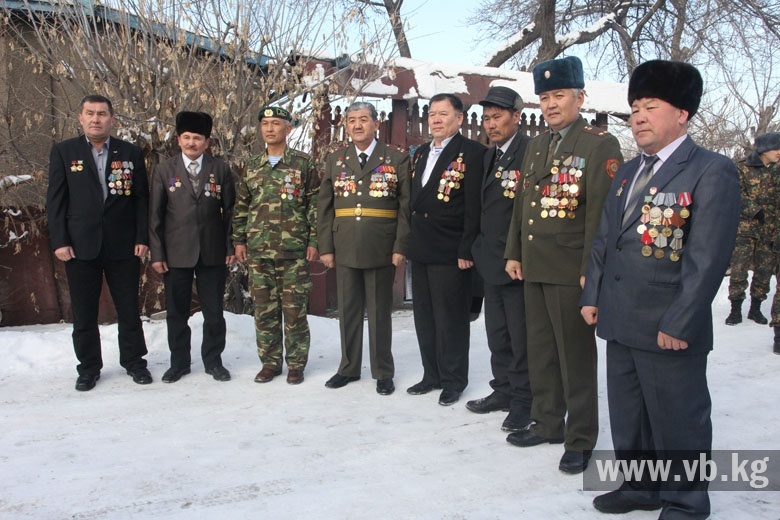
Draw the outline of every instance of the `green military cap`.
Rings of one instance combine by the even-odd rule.
[[[291,114],[286,110],[280,107],[274,106],[264,106],[260,111],[258,115],[258,119],[259,121],[266,117],[274,117],[282,119],[289,121],[293,121],[292,120]]]

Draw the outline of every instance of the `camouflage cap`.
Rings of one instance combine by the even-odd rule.
[[[293,121],[292,120],[291,114],[286,110],[280,107],[274,106],[264,106],[259,112],[258,116],[258,120],[261,121],[265,117],[274,117],[282,119],[289,121]]]

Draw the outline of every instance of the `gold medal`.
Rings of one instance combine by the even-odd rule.
[[[643,256],[648,257],[652,255],[652,248],[648,245],[646,245],[641,248],[641,253]]]
[[[690,211],[686,208],[682,208],[679,212],[680,217],[684,218],[682,219],[687,219],[690,215]]]
[[[562,219],[565,218],[566,218],[566,212],[563,210],[559,210],[557,216]]]
[[[548,210],[544,209],[541,212],[540,216],[544,219],[548,217]]]
[[[654,251],[654,257],[658,259],[662,259],[663,258],[665,254],[663,249],[662,249],[659,248]]]
[[[439,193],[438,192],[437,197],[439,200],[443,200],[444,199],[444,195],[443,193]]]
[[[648,232],[649,236],[653,238],[657,238],[659,234],[658,230],[656,228],[652,228],[648,230]]]
[[[569,212],[568,210],[567,217],[570,219],[574,219],[576,215],[575,212],[570,210]]]
[[[449,202],[450,198],[449,196],[445,195],[443,199],[445,203],[446,202]]]
[[[661,233],[663,236],[668,238],[668,237],[672,236],[673,231],[672,230],[671,228],[667,226],[662,229]]]
[[[669,260],[676,262],[680,260],[680,256],[678,252],[676,251],[672,251],[669,256]]]

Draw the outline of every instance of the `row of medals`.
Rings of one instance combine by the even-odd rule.
[[[369,195],[372,197],[387,197],[395,194],[397,186],[397,176],[393,173],[389,172],[387,173],[376,173],[372,174],[369,186]]]
[[[519,181],[520,173],[518,170],[505,170],[500,166],[495,175],[496,179],[501,179],[501,185],[504,189],[503,196],[510,198],[515,198],[516,194],[515,193],[517,189]]]
[[[339,177],[334,182],[334,191],[336,192],[336,196],[348,197],[350,193],[354,193],[356,190],[356,186],[355,175],[347,176],[346,172],[342,172]]]
[[[109,192],[114,195],[131,195],[132,179],[132,172],[130,168],[126,166],[127,162],[121,163],[117,160],[117,164],[113,163],[111,173],[108,178],[107,188],[109,188]]]
[[[669,254],[668,259],[674,262],[680,261],[680,253],[684,231],[681,229],[691,212],[684,206],[676,213],[670,204],[664,208],[662,203],[665,198],[671,197],[676,199],[672,193],[656,193],[656,188],[650,188],[650,195],[645,197],[645,203],[641,208],[642,215],[636,230],[641,236],[642,245],[641,254],[646,257],[654,256],[657,260],[666,257],[664,249],[668,245],[672,250]]]
[[[441,200],[448,203],[450,199],[450,194],[453,189],[461,189],[461,182],[465,177],[465,165],[462,158],[462,152],[457,159],[457,160],[451,163],[448,169],[443,172],[437,190],[437,199]]]
[[[209,181],[204,187],[204,195],[207,197],[214,197],[220,200],[221,196],[221,185],[216,184],[216,179],[212,173],[209,180]],[[169,188],[168,188],[170,192],[175,192],[176,189],[182,187],[181,179],[180,177],[177,177],[169,179]]]
[[[301,177],[300,172],[296,172],[293,174],[287,173],[284,178],[284,183],[281,190],[281,199],[288,199],[292,200],[300,197],[301,192],[300,188],[301,182]]]
[[[559,169],[560,160],[553,161],[551,171],[551,184],[543,187],[540,203],[542,209],[540,218],[564,218],[575,219],[575,210],[579,204],[577,197],[579,193],[579,187],[577,183],[582,176],[585,163],[584,158],[569,156],[563,161],[563,165]]]

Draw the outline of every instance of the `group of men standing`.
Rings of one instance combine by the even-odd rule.
[[[137,306],[138,263],[150,243],[153,269],[164,275],[171,365],[162,380],[172,383],[190,371],[189,303],[194,276],[204,312],[203,359],[205,371],[221,382],[231,378],[220,359],[226,339],[222,303],[226,263],[249,262],[258,352],[263,366],[254,381],[268,383],[288,365],[287,383],[301,383],[311,341],[305,311],[309,288],[308,262],[319,257],[326,267],[336,267],[342,362],[325,386],[338,389],[361,377],[364,311],[368,319],[371,374],[381,395],[394,393],[391,314],[394,268],[411,259],[414,318],[423,369],[422,379],[406,391],[416,396],[440,389],[439,405],[455,404],[468,383],[469,321],[473,268],[484,278],[485,322],[493,374],[492,393],[465,406],[474,413],[508,412],[501,426],[514,446],[564,443],[559,470],[576,474],[586,470],[598,436],[596,329],[607,342],[608,391],[613,443],[619,458],[642,458],[648,453],[709,453],[711,446],[710,402],[706,378],[707,353],[712,347],[712,301],[728,262],[736,235],[740,199],[736,168],[724,157],[700,148],[687,135],[688,121],[696,114],[704,85],[696,68],[680,62],[652,61],[636,67],[628,87],[632,132],[643,155],[625,164],[616,138],[588,124],[579,113],[586,97],[581,60],[572,57],[542,62],[533,69],[535,92],[549,130],[530,140],[517,132],[523,100],[509,87],[493,86],[481,103],[490,149],[459,134],[464,108],[458,96],[440,93],[431,99],[428,120],[433,140],[417,149],[412,158],[377,141],[378,115],[372,104],[356,102],[346,110],[346,129],[352,143],[328,155],[321,181],[310,157],[286,146],[292,117],[281,107],[264,107],[259,116],[266,151],[251,160],[237,190],[228,165],[206,155],[212,119],[200,111],[179,113],[176,123],[181,153],[153,169],[150,211],[147,216],[146,174],[138,148],[109,136],[114,113],[109,100],[96,95],[84,99],[79,116],[85,135],[59,144],[52,149],[48,206],[53,249],[66,266],[74,310],[74,343],[79,363],[78,391],[94,388],[102,367],[97,322],[97,302],[104,270],[119,314],[120,362],[137,383],[151,383]],[[710,514],[705,482],[669,483],[627,480],[618,490],[596,498],[594,507],[608,514],[663,507],[662,518],[703,518]]]

